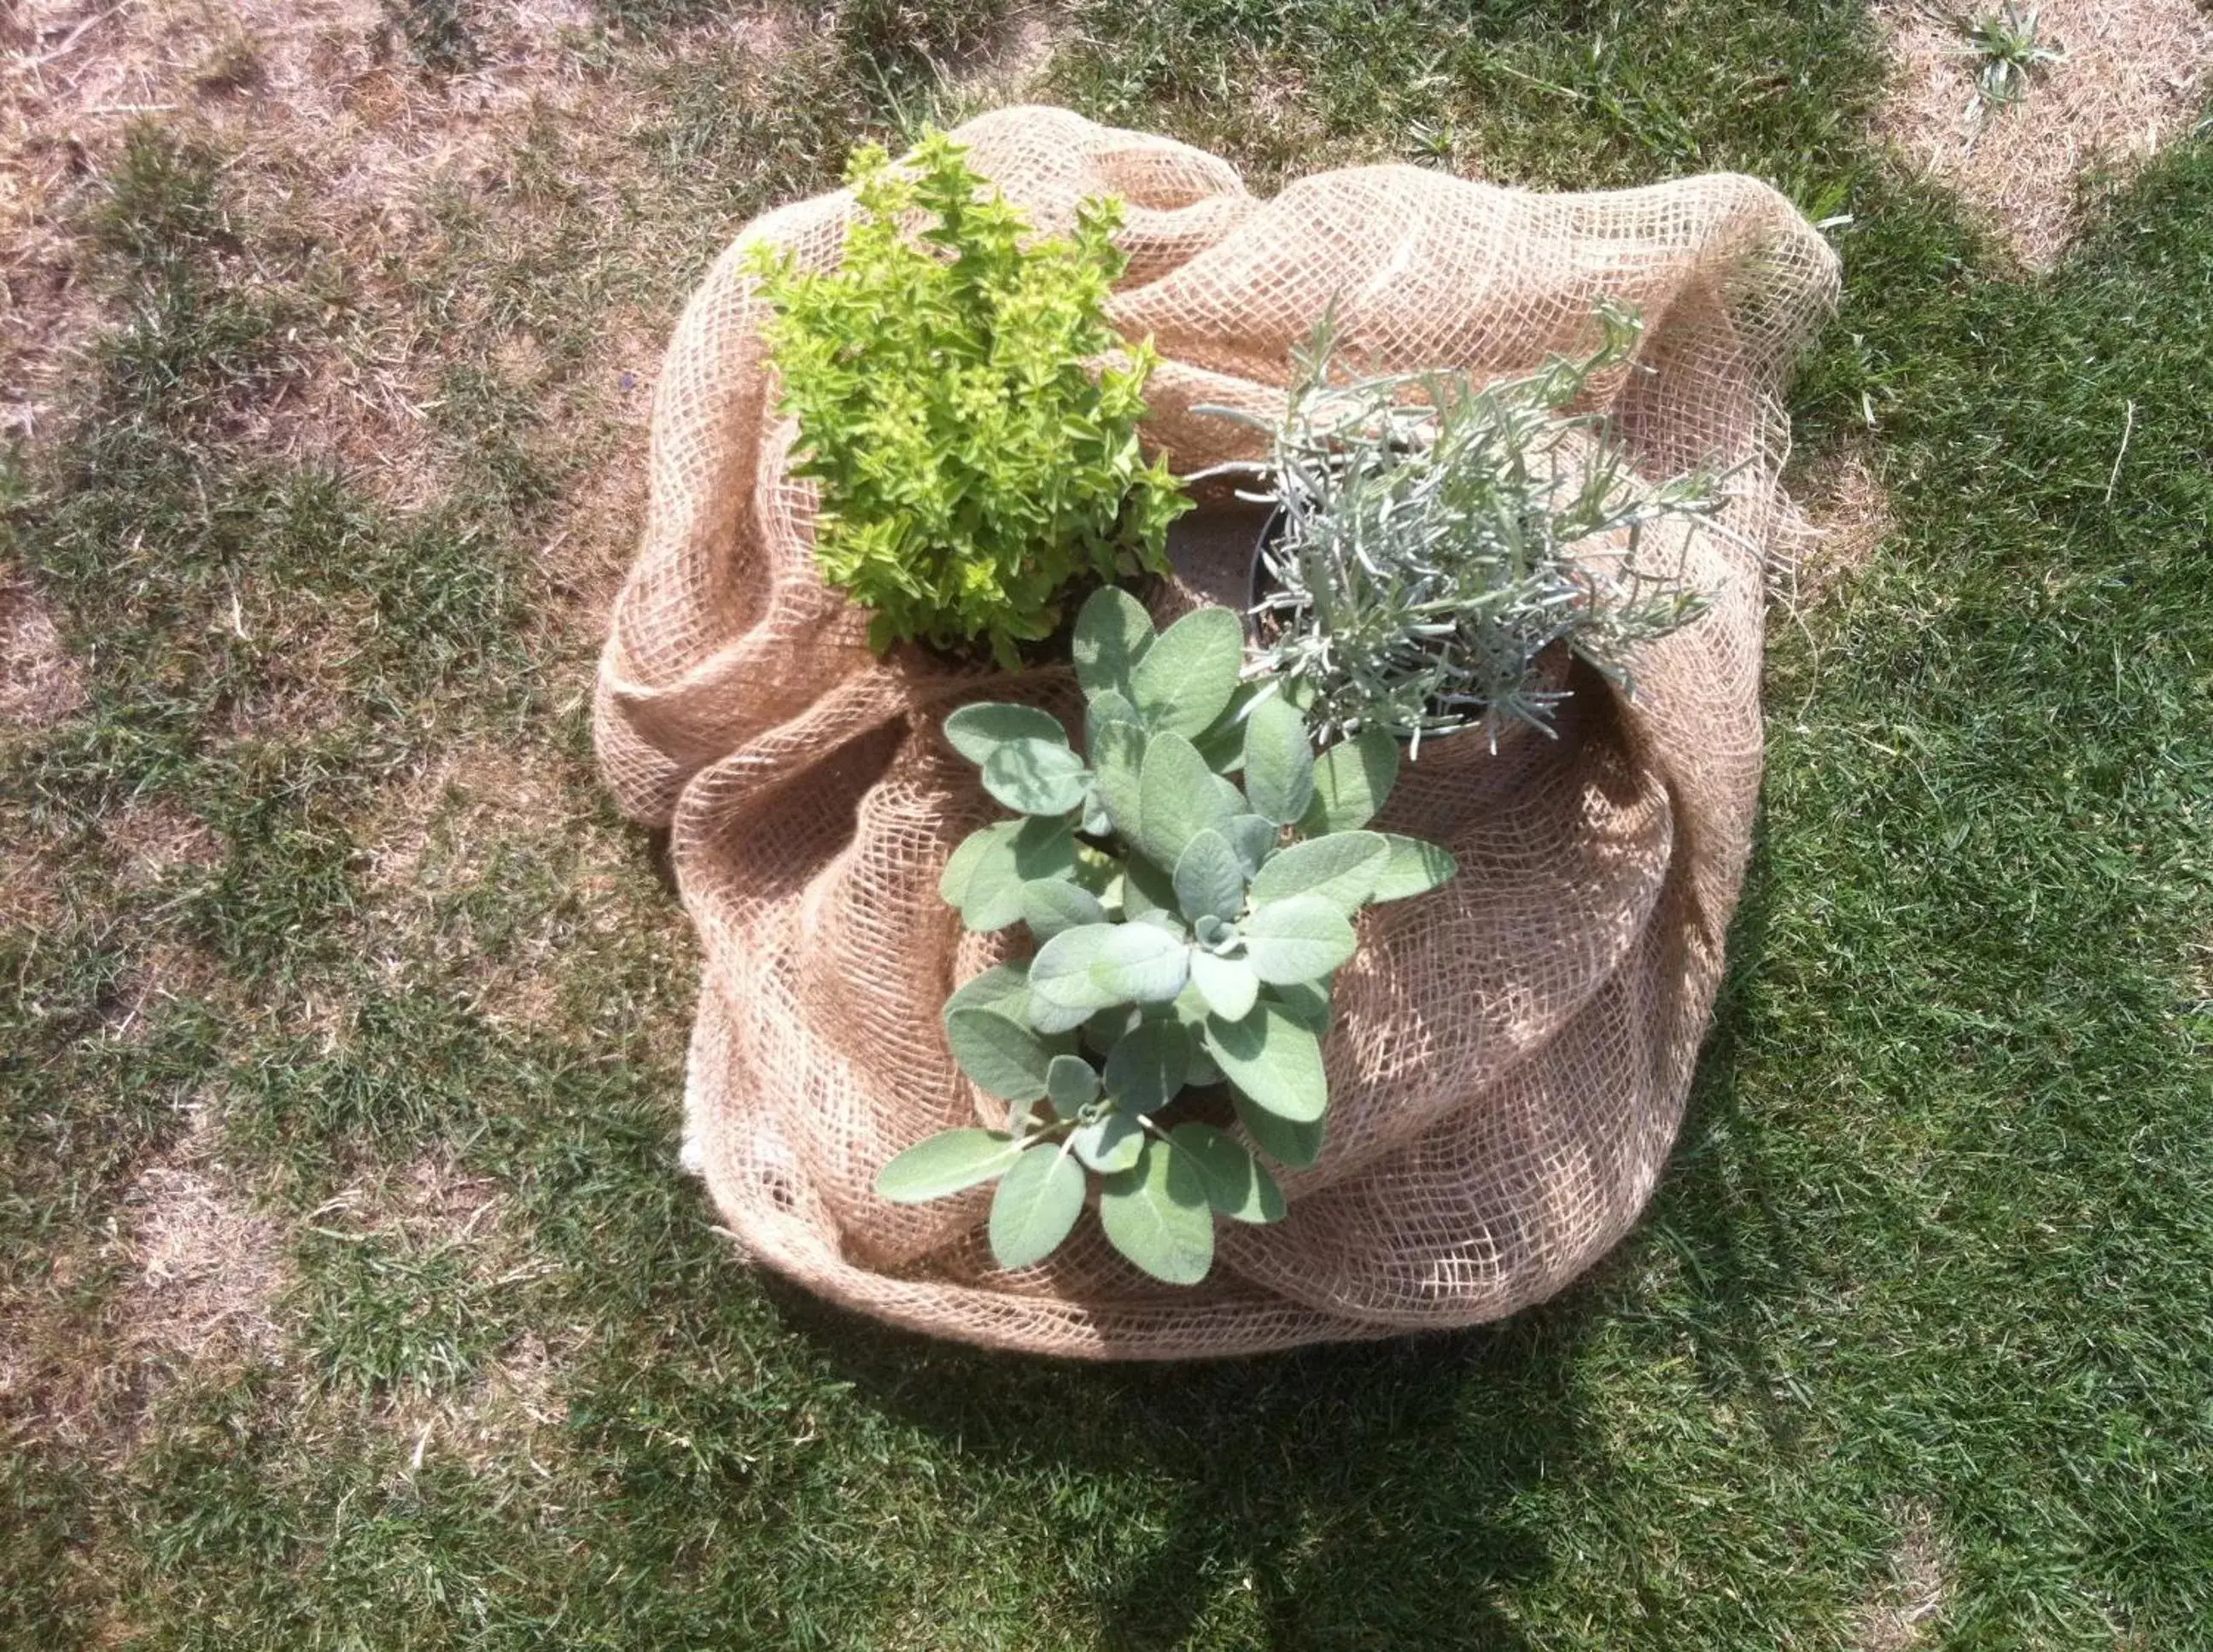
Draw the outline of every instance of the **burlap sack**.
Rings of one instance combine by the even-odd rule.
[[[974,163],[1042,229],[1065,227],[1079,198],[1111,192],[1129,203],[1118,326],[1160,346],[1146,436],[1182,472],[1252,453],[1251,436],[1193,403],[1277,408],[1290,352],[1334,297],[1344,350],[1372,369],[1448,366],[1500,376],[1594,346],[1595,301],[1610,295],[1646,319],[1640,361],[1606,386],[1606,405],[1644,472],[1736,466],[1726,533],[1695,536],[1689,576],[1714,598],[1709,614],[1637,660],[1633,698],[1579,670],[1557,737],[1463,735],[1425,748],[1378,824],[1448,844],[1462,869],[1440,893],[1364,914],[1359,956],[1338,978],[1329,1146],[1312,1170],[1284,1175],[1289,1219],[1265,1228],[1221,1223],[1215,1273],[1197,1289],[1155,1284],[1112,1253],[1089,1219],[1048,1263],[1012,1274],[995,1269],[982,1234],[989,1190],[929,1206],[893,1207],[871,1192],[881,1165],[930,1132],[993,1114],[953,1067],[938,1015],[952,988],[1021,943],[966,935],[935,887],[951,848],[999,811],[939,734],[946,710],[985,697],[1076,709],[1066,672],[962,673],[915,650],[872,658],[861,613],[819,582],[810,555],[811,486],[790,479],[743,249],[766,241],[818,265],[835,261],[852,205],[841,192],[760,217],[716,263],[687,306],[669,348],[654,409],[649,518],[600,663],[595,727],[603,772],[631,816],[671,826],[673,861],[705,954],[687,1092],[689,1140],[727,1225],[753,1257],[832,1299],[913,1327],[985,1344],[1096,1358],[1210,1356],[1489,1320],[1554,1293],[1620,1238],[1648,1198],[1679,1125],[1747,856],[1759,772],[1763,560],[1788,512],[1775,480],[1787,434],[1777,392],[1837,283],[1832,253],[1781,196],[1748,179],[1723,175],[1606,195],[1541,197],[1396,165],[1324,174],[1258,200],[1225,163],[1179,143],[1032,107],[997,112],[960,129]],[[1192,583],[1170,583],[1155,600],[1162,619],[1192,601]]]

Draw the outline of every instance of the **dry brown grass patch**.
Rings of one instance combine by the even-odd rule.
[[[366,882],[372,890],[393,893],[410,890],[430,896],[465,887],[483,875],[489,849],[502,838],[558,833],[580,807],[557,778],[515,752],[481,741],[448,748],[420,771],[389,787],[358,834],[369,862]]]
[[[481,1475],[500,1462],[523,1458],[545,1474],[570,1411],[557,1388],[559,1369],[570,1348],[567,1341],[553,1344],[536,1332],[527,1332],[497,1356],[465,1387],[450,1394],[428,1395],[411,1388],[390,1397],[375,1417],[376,1427],[405,1463],[399,1472],[409,1476],[442,1460],[458,1460],[472,1474]]]
[[[155,942],[141,948],[116,984],[113,1004],[102,1016],[106,1036],[125,1042],[137,1041],[153,1029],[168,1005],[196,1002],[221,1006],[227,1014],[241,1015],[245,1010],[219,962],[199,948],[172,942]]]
[[[610,318],[587,364],[553,416],[568,428],[588,433],[588,446],[559,505],[556,527],[540,549],[540,570],[549,597],[533,634],[533,649],[543,655],[582,661],[595,653],[610,622],[615,598],[636,552],[646,503],[646,461],[651,403],[667,344],[666,327],[626,309]]]
[[[456,1456],[474,1473],[517,1454],[540,1460],[553,1448],[551,1436],[565,1420],[568,1410],[555,1391],[559,1368],[575,1344],[570,1332],[554,1327],[524,1332],[488,1359],[467,1381],[452,1391],[429,1393],[411,1385],[396,1387],[369,1402],[363,1418],[402,1460],[401,1474],[412,1474],[436,1458]],[[525,1237],[507,1226],[502,1186],[491,1178],[467,1175],[448,1160],[427,1155],[337,1196],[317,1216],[355,1231],[396,1234],[413,1251],[459,1250],[474,1277],[515,1286],[546,1271],[546,1265],[532,1261]]]
[[[1800,606],[1811,607],[1843,586],[1872,559],[1895,526],[1888,496],[1879,478],[1872,446],[1854,442],[1807,465],[1795,484],[1795,502],[1802,514],[1802,526],[1792,537],[1788,576],[1793,598]]]
[[[588,73],[564,40],[594,21],[588,0],[543,0],[472,9],[472,58],[460,73],[427,74],[410,59],[380,0],[22,0],[4,24],[9,52],[0,63],[0,415],[21,430],[37,431],[57,404],[99,317],[70,230],[76,207],[113,163],[131,122],[149,117],[208,141],[227,157],[226,177],[248,216],[332,248],[359,287],[334,344],[290,398],[265,409],[246,437],[275,452],[337,459],[393,503],[418,506],[438,494],[443,478],[426,474],[421,407],[431,396],[438,341],[424,339],[392,271],[418,261],[432,231],[422,205],[431,187],[491,174],[541,102],[565,107],[588,93]]]
[[[49,1443],[113,1461],[135,1444],[152,1404],[182,1370],[203,1381],[276,1354],[283,1341],[274,1308],[290,1277],[281,1228],[255,1210],[216,1155],[213,1125],[197,1106],[180,1143],[138,1170],[106,1228],[57,1257],[43,1285],[0,1300],[0,1423],[16,1442]],[[106,1284],[88,1308],[78,1291],[88,1283]]]
[[[2026,265],[2042,269],[2055,261],[2075,228],[2079,180],[2094,169],[2122,178],[2186,129],[2198,112],[2213,63],[2213,21],[2190,0],[2050,0],[2039,9],[2039,40],[2064,51],[2064,60],[2037,70],[2022,101],[1978,116],[1973,98],[1977,60],[1954,20],[1995,11],[1999,0],[1889,0],[1875,9],[1893,46],[1893,79],[1877,127],[1916,166],[1956,190],[1991,220]]]
[[[116,857],[118,882],[126,890],[136,892],[152,888],[180,869],[210,868],[220,863],[225,852],[221,838],[198,818],[162,800],[141,800],[130,802],[106,817],[101,823],[102,837],[110,853]]]
[[[1064,27],[1061,20],[1042,10],[1026,10],[1010,16],[986,47],[950,76],[954,94],[980,110],[1028,101],[1043,83]]]
[[[48,608],[36,589],[11,565],[0,562],[0,728],[37,729],[52,725],[82,707],[87,697],[80,667],[65,651]]]
[[[575,781],[549,753],[515,753],[479,741],[448,750],[416,776],[388,788],[356,832],[368,856],[368,948],[395,977],[427,966],[444,970],[473,1010],[495,1027],[546,1031],[561,1025],[564,954],[633,919],[621,893],[631,869],[618,842],[596,831]],[[526,907],[486,916],[482,905],[502,899],[505,881],[516,877],[551,880],[552,899],[532,896],[520,925],[508,926]],[[486,946],[483,923],[497,926],[498,944]]]
[[[35,847],[17,842],[3,830],[8,822],[0,816],[0,908],[10,927],[33,930],[52,930],[65,920],[68,906],[62,895],[60,880],[52,863]]]
[[[30,796],[0,792],[0,928],[27,934],[60,934],[69,924],[75,899],[66,875],[72,841],[68,826],[33,813]],[[0,725],[0,739],[8,731]]]
[[[637,549],[647,503],[646,445],[642,429],[634,438],[618,444],[605,463],[593,466],[564,500],[558,527],[541,550],[540,563],[552,600],[543,615],[538,648],[552,656],[574,658],[581,665],[594,655],[611,624],[615,600]]]
[[[212,1345],[266,1352],[281,1339],[271,1309],[289,1276],[279,1227],[257,1212],[229,1182],[223,1167],[189,1149],[151,1167],[139,1175],[124,1201],[139,1273],[125,1296],[131,1338],[144,1346],[204,1362]]]
[[[1931,1631],[1951,1592],[1948,1558],[1928,1506],[1915,1503],[1901,1512],[1899,1536],[1890,1558],[1889,1574],[1855,1613],[1849,1645],[1852,1652],[1908,1652],[1930,1643]]]

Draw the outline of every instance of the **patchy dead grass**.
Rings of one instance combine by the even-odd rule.
[[[510,1218],[508,1190],[498,1179],[466,1173],[447,1157],[430,1154],[399,1167],[374,1172],[323,1205],[308,1220],[314,1233],[372,1247],[406,1275],[404,1290],[418,1293],[443,1280],[443,1291],[469,1299],[466,1318],[494,1312],[497,1301],[546,1276],[552,1265],[535,1256],[527,1228]],[[430,1452],[458,1455],[475,1472],[519,1450],[534,1455],[551,1448],[543,1436],[565,1421],[565,1405],[556,1396],[558,1373],[577,1339],[568,1330],[541,1323],[512,1326],[503,1342],[467,1356],[469,1368],[458,1381],[426,1380],[427,1371],[375,1386],[358,1396],[361,1418],[385,1442],[402,1452],[407,1474],[420,1469]],[[476,1336],[449,1314],[448,1334],[463,1339]],[[421,1306],[436,1314],[442,1304],[425,1299]],[[326,1345],[320,1357],[339,1357]]]
[[[0,838],[0,911],[5,911],[10,924],[28,930],[51,930],[59,926],[65,916],[68,907],[61,892],[61,881],[50,861],[36,850],[12,840],[12,837]]]
[[[255,1211],[204,1148],[205,1131],[195,1129],[179,1152],[149,1167],[137,1178],[124,1202],[137,1274],[124,1295],[131,1339],[143,1347],[183,1356],[204,1367],[212,1347],[265,1353],[279,1344],[280,1329],[272,1310],[288,1277],[279,1225]]]
[[[548,644],[594,649],[606,635],[623,578],[636,555],[647,502],[646,434],[642,415],[601,462],[589,466],[565,499],[559,526],[540,550],[540,564],[554,603],[547,615]]]
[[[950,79],[954,94],[980,109],[1029,101],[1044,83],[1051,61],[1064,28],[1064,21],[1041,9],[1012,14],[985,47],[970,61],[958,66]]]
[[[534,1330],[521,1335],[463,1389],[451,1394],[429,1395],[410,1388],[391,1397],[374,1418],[378,1431],[403,1456],[406,1477],[442,1460],[456,1460],[472,1475],[482,1475],[503,1462],[522,1458],[542,1477],[548,1474],[570,1408],[558,1392],[559,1369],[572,1347],[554,1344]]]
[[[1787,535],[1789,564],[1783,571],[1791,600],[1800,607],[1813,607],[1844,585],[1873,558],[1895,525],[1888,496],[1877,474],[1873,448],[1864,443],[1850,443],[1807,465],[1795,481],[1794,496],[1802,518],[1795,531]]]
[[[538,549],[538,571],[547,597],[531,636],[533,650],[548,657],[574,656],[579,662],[594,653],[611,620],[615,598],[635,554],[644,517],[650,409],[667,344],[666,327],[625,307],[604,320],[586,364],[553,396],[547,422],[558,429],[576,433],[582,442],[554,515],[555,526]]]
[[[67,926],[76,894],[68,875],[70,849],[65,829],[34,814],[27,796],[10,796],[0,788],[0,925],[23,934],[58,934]],[[0,738],[8,731],[0,725]]]
[[[34,729],[47,727],[70,716],[84,704],[86,694],[81,668],[67,655],[48,607],[31,584],[14,567],[0,563],[0,728]]]
[[[1928,1506],[1916,1503],[1901,1513],[1899,1540],[1890,1558],[1889,1573],[1855,1616],[1849,1646],[1851,1652],[1907,1652],[1927,1644],[1950,1593],[1948,1558]]]
[[[381,0],[24,0],[0,25],[0,420],[36,436],[61,406],[101,315],[74,223],[115,161],[132,122],[153,118],[224,155],[226,182],[248,219],[275,224],[319,256],[335,298],[303,372],[239,436],[264,453],[337,462],[384,503],[415,509],[450,493],[456,479],[430,429],[441,370],[453,361],[456,338],[485,326],[493,296],[466,283],[446,296],[454,313],[427,315],[408,281],[449,249],[438,205],[447,197],[501,200],[525,223],[544,205],[515,201],[515,158],[533,127],[565,135],[568,183],[618,203],[622,167],[593,148],[618,144],[638,117],[634,101],[613,85],[591,48],[596,20],[588,0],[540,0],[467,9],[466,59],[448,72],[415,61]],[[748,52],[772,52],[788,25],[770,15],[705,23],[655,47],[673,57],[728,50],[735,36]],[[616,332],[582,375],[636,370],[637,340]]]
[[[559,1326],[521,1332],[454,1391],[431,1393],[410,1387],[351,1399],[320,1393],[314,1369],[296,1343],[290,1296],[302,1283],[284,1222],[258,1210],[214,1151],[215,1131],[197,1109],[182,1140],[132,1178],[107,1230],[58,1258],[39,1288],[0,1296],[0,1436],[14,1446],[56,1447],[83,1460],[120,1465],[139,1448],[155,1406],[173,1385],[186,1381],[203,1387],[259,1363],[277,1376],[262,1405],[272,1425],[306,1437],[364,1429],[395,1453],[410,1475],[434,1456],[456,1457],[475,1473],[503,1460],[550,1461],[568,1409],[558,1392],[559,1371],[577,1338]],[[505,1222],[499,1184],[426,1157],[345,1191],[309,1216],[310,1224],[462,1258],[469,1275],[497,1288],[524,1283],[545,1271]]]
[[[477,1013],[495,1027],[544,1030],[561,1026],[564,957],[578,948],[591,948],[638,917],[625,893],[630,871],[621,844],[594,827],[573,780],[550,756],[474,742],[447,751],[417,775],[387,787],[356,832],[365,853],[369,954],[394,981],[424,969],[443,970]]]
[[[56,1256],[46,1279],[0,1301],[0,1423],[17,1442],[56,1444],[113,1461],[135,1444],[149,1410],[183,1369],[202,1381],[277,1354],[283,1340],[275,1308],[290,1277],[280,1225],[258,1211],[217,1155],[215,1129],[204,1107],[194,1106],[181,1139],[133,1177],[107,1228]]]
[[[221,838],[198,818],[164,800],[137,800],[116,810],[101,821],[101,834],[107,848],[116,859],[116,877],[125,891],[139,892],[153,888],[180,870],[210,868],[221,863],[224,851]]]
[[[366,883],[372,891],[393,893],[412,891],[429,897],[464,889],[483,878],[490,850],[503,838],[558,834],[579,806],[562,781],[515,752],[480,741],[445,750],[421,771],[388,787],[360,835],[368,863]]]
[[[103,1012],[103,1029],[107,1037],[125,1042],[137,1041],[151,1031],[169,1006],[192,1002],[221,1005],[235,1013],[241,1009],[218,961],[198,947],[167,941],[155,941],[143,947],[117,982],[113,1005]]]
[[[2093,173],[2117,180],[2131,174],[2161,145],[2184,132],[2198,112],[2213,64],[2213,21],[2191,0],[2049,0],[2039,9],[2039,40],[2064,52],[2064,60],[2035,70],[2024,99],[2008,107],[1982,111],[1973,95],[1977,60],[1958,24],[1997,9],[1998,0],[1891,0],[1875,9],[1891,42],[1893,75],[1877,130],[1916,166],[1954,189],[1990,219],[2025,265],[2043,269],[2055,261],[2073,232],[2082,182]]]

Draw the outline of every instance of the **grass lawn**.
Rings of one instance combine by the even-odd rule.
[[[1775,613],[1763,831],[1721,1009],[1671,1172],[1638,1232],[1582,1284],[1495,1329],[1192,1369],[1076,1369],[925,1344],[821,1308],[737,1265],[675,1155],[695,954],[650,840],[618,819],[594,780],[586,714],[593,658],[640,505],[643,387],[684,292],[746,217],[833,180],[848,145],[991,103],[998,0],[868,0],[777,22],[704,0],[607,0],[546,50],[544,84],[451,163],[377,172],[270,113],[252,31],[216,39],[192,97],[109,131],[58,209],[88,339],[58,404],[0,466],[0,543],[58,628],[55,673],[0,749],[0,1648],[582,1648],[2194,1649],[2213,1641],[2213,133],[2097,196],[2065,260],[2034,276],[1866,137],[1884,69],[1861,4],[1619,0],[1082,0],[1052,15],[1041,96],[1219,149],[1262,189],[1320,166],[1399,157],[1552,188],[1622,185],[1724,168],[1765,176],[1834,229],[1847,294],[1795,393],[1805,473],[1855,455],[1887,489],[1893,527],[1867,565]],[[493,49],[488,3],[393,0],[379,75],[415,108],[459,109]]]

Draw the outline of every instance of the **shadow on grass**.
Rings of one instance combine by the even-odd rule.
[[[1058,1530],[1098,1610],[1106,1645],[1137,1652],[1189,1644],[1513,1649],[1531,1646],[1507,1606],[1562,1564],[1552,1490],[1632,1477],[1584,1412],[1591,1377],[1593,1338],[1616,1319],[1665,1320],[1658,1333],[1678,1351],[1686,1333],[1703,1380],[1747,1404],[1783,1438],[1790,1431],[1761,1338],[1761,1298],[1788,1283],[1789,1236],[1736,1084],[1743,1023],[1765,936],[1765,876],[1756,863],[1732,942],[1734,960],[1676,1157],[1646,1222],[1621,1249],[1559,1298],[1494,1326],[1229,1362],[1092,1367],[944,1345],[864,1320],[777,1282],[769,1289],[783,1319],[877,1407],[1033,1490],[1037,1520]],[[1664,1310],[1645,1299],[1652,1270],[1634,1265],[1659,1245],[1681,1262]],[[1112,1536],[1117,1515],[1136,1501],[1174,1510],[1131,1539]],[[1651,1345],[1631,1336],[1628,1357]]]
[[[1665,1249],[1680,1265],[1685,1277],[1667,1304],[1672,1322],[1686,1335],[1704,1385],[1752,1409],[1777,1441],[1787,1444],[1802,1423],[1803,1410],[1783,1400],[1789,1387],[1770,1351],[1770,1306],[1798,1292],[1804,1274],[1789,1211],[1795,1197],[1779,1135],[1792,1129],[1788,1117],[1747,1100],[1741,1071],[1757,1025],[1775,894],[1764,809],[1755,826],[1754,853],[1728,938],[1729,963],[1675,1149],[1645,1218],[1622,1248]],[[1773,1100],[1787,1110],[1788,1096]]]
[[[1516,1496],[1545,1476],[1576,1473],[1586,1450],[1566,1381],[1586,1309],[1572,1305],[1522,1316],[1506,1326],[1230,1361],[1154,1366],[1082,1366],[938,1346],[859,1320],[780,1284],[771,1289],[789,1325],[810,1335],[834,1368],[888,1413],[1037,1485],[1038,1516],[1081,1553],[1107,1646],[1137,1652],[1208,1642],[1204,1629],[1265,1625],[1267,1645],[1377,1644],[1513,1649],[1529,1644],[1491,1601],[1497,1590],[1541,1577],[1553,1560]],[[1103,1531],[1134,1484],[1173,1509],[1164,1526],[1122,1547]]]

